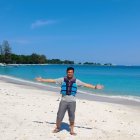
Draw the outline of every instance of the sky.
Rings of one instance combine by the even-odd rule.
[[[110,63],[120,65],[140,65],[140,0],[19,0],[0,0],[0,44],[4,40],[8,40],[12,49],[13,53],[22,54],[33,54],[31,53],[45,54],[48,59],[57,58],[64,60],[65,59],[73,60],[76,62],[83,62],[87,61],[92,62],[106,63]]]

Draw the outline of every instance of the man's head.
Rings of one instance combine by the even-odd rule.
[[[69,78],[73,78],[74,74],[74,68],[72,67],[68,67],[67,70],[67,77]]]

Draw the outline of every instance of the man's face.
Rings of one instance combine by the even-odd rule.
[[[74,75],[74,71],[73,70],[69,70],[68,72],[67,70],[67,76],[68,78],[72,78]]]

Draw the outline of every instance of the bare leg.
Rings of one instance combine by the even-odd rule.
[[[54,130],[53,129],[53,133],[56,133],[60,131],[61,122],[57,120],[56,122],[56,126]]]
[[[72,135],[76,135],[75,131],[74,133],[74,128],[75,116],[76,102],[70,102],[68,106],[68,113],[70,125],[70,134]]]
[[[60,130],[61,123],[64,117],[65,113],[67,109],[67,102],[61,101],[59,105],[59,109],[58,109],[56,123],[56,128],[52,131],[55,133],[59,132]]]
[[[74,131],[74,122],[70,122],[70,134],[72,135],[76,135],[76,133]]]

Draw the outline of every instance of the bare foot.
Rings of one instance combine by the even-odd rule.
[[[71,135],[75,136],[78,135],[74,132],[70,132]]]
[[[55,133],[57,133],[61,130],[59,128],[55,128],[52,132]]]

